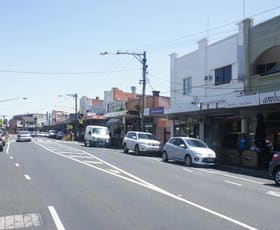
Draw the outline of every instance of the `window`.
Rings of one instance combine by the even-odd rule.
[[[280,63],[267,63],[265,64],[260,64],[256,66],[256,74],[259,74],[263,76],[264,75],[272,74],[273,73],[280,72]]]
[[[183,80],[183,88],[184,86],[183,91],[183,95],[188,95],[192,93],[192,78],[190,77],[186,78]]]
[[[232,66],[230,65],[228,66],[227,66],[217,69],[215,69],[215,85],[220,85],[230,83],[230,82],[232,78]]]

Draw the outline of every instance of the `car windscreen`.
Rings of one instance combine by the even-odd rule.
[[[93,128],[92,131],[92,133],[105,136],[106,135],[108,135],[108,129],[106,128]]]
[[[150,134],[145,134],[142,133],[138,134],[138,136],[139,139],[153,140],[157,140],[158,139],[154,136]]]
[[[29,135],[31,133],[27,131],[22,131],[18,133],[21,135]]]
[[[195,139],[185,139],[186,142],[189,146],[196,147],[204,148],[208,148],[207,144],[202,141],[203,140]]]

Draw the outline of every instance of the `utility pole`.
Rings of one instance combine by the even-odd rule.
[[[140,111],[141,127],[141,131],[145,131],[144,113],[146,105],[146,77],[148,65],[147,64],[146,51],[145,51],[142,53],[126,52],[122,52],[118,51],[115,53],[109,53],[105,51],[100,53],[102,55],[113,54],[120,55],[131,55],[135,57],[142,65],[142,81],[141,79],[142,85],[142,110]]]

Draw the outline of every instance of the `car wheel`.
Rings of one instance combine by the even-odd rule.
[[[138,155],[140,154],[139,146],[137,144],[135,147],[135,154]]]
[[[162,154],[162,158],[163,162],[168,162],[168,155],[166,151],[165,150]]]
[[[87,142],[85,140],[84,143],[85,147],[87,147]]]
[[[124,144],[124,151],[123,149],[124,153],[128,153],[128,149],[126,144]]]
[[[276,171],[274,178],[275,182],[279,187],[280,185],[280,169],[279,167]]]
[[[190,156],[191,155],[186,155],[184,161],[185,165],[189,167],[190,166],[192,165],[192,160]]]
[[[3,146],[0,147],[0,152],[4,151],[3,150]]]

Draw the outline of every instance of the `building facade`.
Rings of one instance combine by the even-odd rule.
[[[280,128],[280,123],[274,119],[279,112],[279,88],[280,82],[279,71],[280,62],[279,47],[280,37],[279,33],[280,17],[277,17],[263,23],[254,26],[252,19],[246,19],[238,24],[238,33],[213,44],[208,45],[207,39],[200,40],[198,50],[178,58],[175,53],[170,56],[171,73],[170,77],[171,85],[171,108],[167,113],[172,123],[172,135],[188,135],[202,138],[217,151],[221,161],[237,164],[241,164],[243,159],[237,154],[238,138],[241,133],[245,133],[249,139],[248,143],[252,144],[255,135],[258,120],[257,116],[260,112],[264,115],[268,139],[271,139],[271,134]]]

